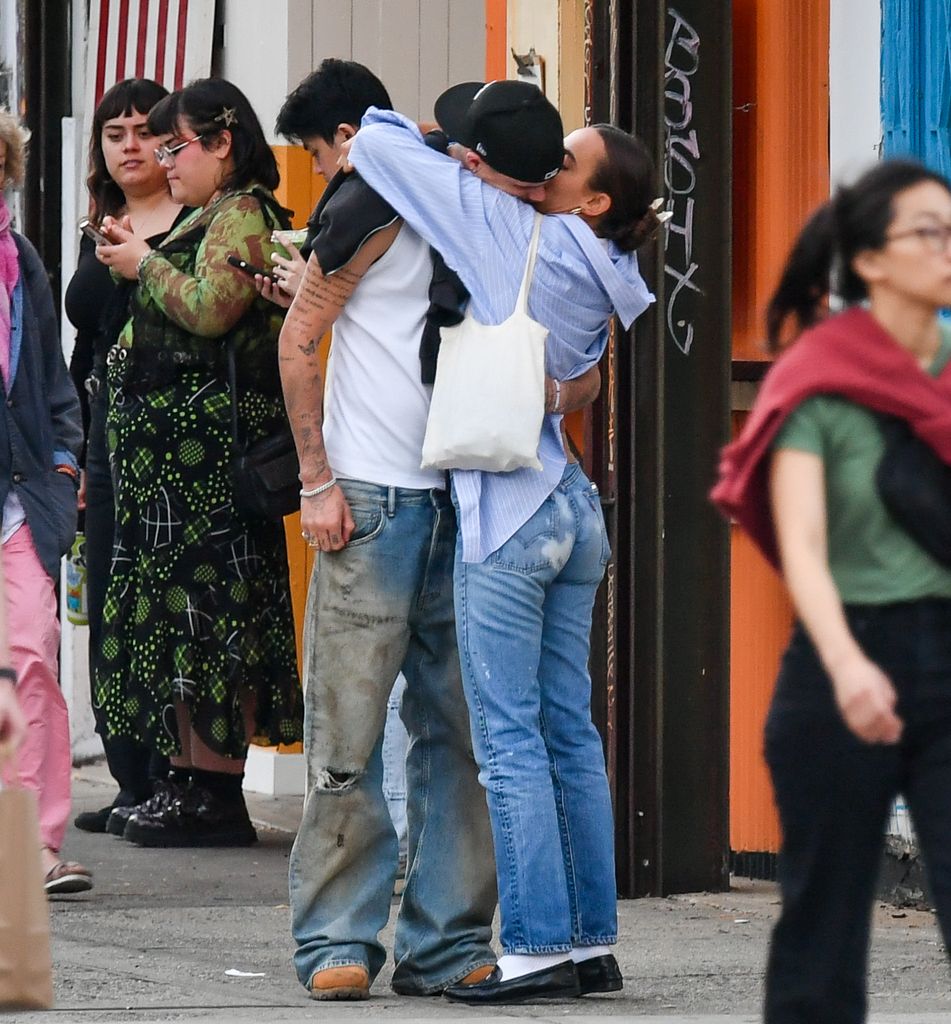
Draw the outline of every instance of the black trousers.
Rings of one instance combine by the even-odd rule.
[[[104,602],[112,563],[114,526],[114,495],[106,442],[105,423],[107,408],[107,389],[103,386],[90,400],[90,419],[86,463],[86,503],[85,522],[87,582],[87,602],[89,626],[89,669],[91,684],[94,679],[100,648]],[[109,771],[121,789],[114,802],[118,806],[139,804],[152,795],[154,779],[165,776],[168,769],[167,759],[152,752],[149,748],[131,737],[111,737],[106,733],[103,711],[92,701],[97,730],[101,735]]]
[[[863,651],[890,676],[899,696],[898,712],[906,724],[901,742],[893,746],[864,744],[847,729],[835,704],[830,681],[802,627],[797,626],[783,659],[765,730],[765,751],[775,790],[784,836],[779,862],[783,908],[772,937],[767,970],[765,1024],[858,1024],[866,1020],[866,980],[871,914],[883,847],[883,834],[893,799],[901,792],[909,804],[936,905],[946,948],[951,942],[951,600],[924,600],[884,606],[851,606],[846,609],[849,624]]]

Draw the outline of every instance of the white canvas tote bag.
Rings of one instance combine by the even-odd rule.
[[[545,344],[549,331],[528,315],[527,299],[535,265],[542,215],[536,213],[526,266],[513,313],[501,325],[481,325],[468,310],[460,325],[441,329],[441,341],[422,454],[422,468],[471,469],[493,472],[506,472],[525,467],[542,469],[537,453],[544,414]]]

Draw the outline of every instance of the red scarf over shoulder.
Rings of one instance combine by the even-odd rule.
[[[854,307],[805,332],[772,366],[764,379],[753,408],[739,437],[722,450],[717,483],[710,497],[724,515],[738,521],[772,564],[778,568],[780,563],[769,503],[768,480],[771,446],[783,422],[799,404],[816,394],[833,394],[907,421],[916,435],[934,449],[944,462],[951,464],[951,362],[936,379],[922,370],[912,356],[863,309]]]

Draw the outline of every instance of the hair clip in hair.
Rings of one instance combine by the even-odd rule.
[[[221,112],[213,119],[217,122],[222,122],[227,129],[238,123],[238,120],[235,107],[224,107]]]

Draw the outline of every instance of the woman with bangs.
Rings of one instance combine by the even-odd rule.
[[[97,259],[94,239],[85,233],[81,235],[77,268],[65,292],[65,310],[77,333],[69,368],[82,404],[86,443],[82,463],[84,471],[80,497],[85,537],[90,682],[94,687],[101,641],[102,612],[111,563],[114,523],[114,496],[105,436],[108,389],[105,385],[106,354],[129,317],[129,303],[136,283],[122,278],[115,282],[106,267]],[[94,113],[89,145],[88,177],[89,223],[99,226],[105,217],[124,218],[135,233],[156,247],[186,211],[171,197],[165,175],[153,154],[160,141],[147,127],[149,111],[169,93],[160,83],[146,79],[126,79],[115,84],[104,94]],[[155,787],[161,788],[168,770],[167,759],[132,736],[108,736],[102,708],[92,701],[97,729],[101,734],[108,767],[120,790],[111,803],[100,809],[79,813],[74,824],[83,831],[122,833],[132,808],[152,798]]]
[[[242,793],[244,762],[251,737],[284,744],[301,740],[300,699],[283,526],[255,517],[240,507],[229,470],[235,441],[249,444],[275,433],[285,422],[275,348],[284,312],[258,295],[252,279],[226,261],[233,254],[255,266],[270,265],[272,229],[287,227],[286,213],[272,196],[280,175],[258,120],[244,94],[228,81],[202,78],[155,105],[148,127],[166,141],[155,151],[174,200],[195,209],[155,248],[112,217],[103,224],[117,245],[97,247],[97,257],[118,275],[138,281],[129,321],[106,360],[110,397],[107,436],[116,484],[117,521],[112,573],[106,598],[97,696],[111,734],[137,736],[171,758],[172,767],[164,794],[131,815],[124,837],[144,846],[242,846],[256,841]],[[234,439],[228,353],[233,353],[236,372],[239,438]]]

